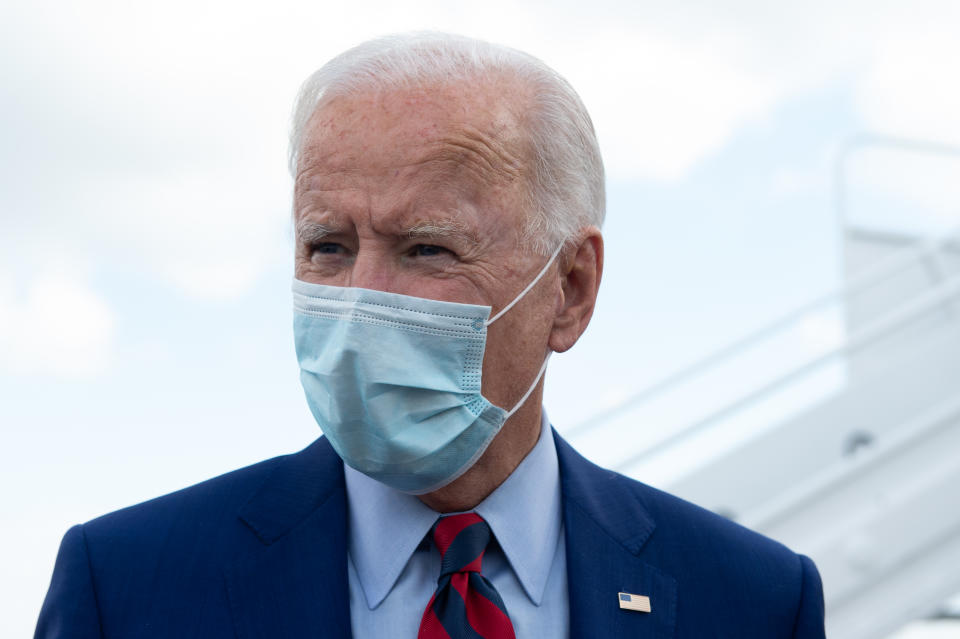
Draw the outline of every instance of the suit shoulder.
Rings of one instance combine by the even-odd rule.
[[[678,620],[675,637],[719,636],[712,625],[719,618],[735,619],[739,637],[805,637],[822,639],[823,615],[822,587],[813,563],[777,542],[685,500],[596,465],[581,456],[559,436],[555,434],[564,500],[568,535],[574,534],[580,547],[604,547],[609,556],[624,557],[594,539],[604,533],[644,564],[641,574],[658,574],[676,584],[676,597],[689,610],[702,610],[704,616],[686,615]],[[801,627],[805,633],[795,634]]]
[[[623,476],[619,476],[658,524],[649,542],[650,551],[657,555],[662,565],[677,573],[690,574],[695,571],[702,583],[721,585],[765,607],[768,611],[779,610],[784,618],[791,617],[807,586],[815,583],[817,592],[807,596],[821,598],[818,574],[813,562],[777,541],[679,497]]]
[[[781,630],[806,624],[811,630],[796,636],[823,637],[823,596],[819,573],[810,559],[796,553],[781,543],[717,514],[678,497],[628,478],[618,475],[619,481],[626,482],[642,506],[657,523],[643,553],[668,574],[697,577],[683,580],[683,591],[689,601],[720,602],[730,610],[752,608],[765,611],[762,619],[755,620],[763,630],[749,636],[780,636]]]
[[[74,599],[73,591],[90,593],[100,617],[115,630],[110,636],[143,636],[144,628],[154,628],[152,636],[184,636],[184,623],[192,629],[190,636],[221,636],[196,629],[229,627],[227,594],[224,588],[225,571],[247,557],[256,556],[266,543],[248,517],[251,504],[257,504],[263,528],[278,523],[290,527],[316,508],[316,503],[339,486],[330,478],[342,473],[331,447],[321,438],[300,452],[270,459],[98,518],[70,530],[64,540],[52,583],[69,585],[53,589]],[[50,610],[58,610],[65,598],[54,593]]]
[[[83,527],[88,538],[98,539],[103,537],[129,539],[141,534],[170,533],[170,528],[179,525],[196,528],[208,528],[228,518],[234,519],[242,506],[267,480],[275,470],[294,458],[309,452],[309,447],[303,451],[272,458],[223,474],[161,496],[103,515],[85,523]]]
[[[562,472],[564,489],[568,496],[594,514],[605,513],[616,513],[612,520],[630,521],[637,530],[637,537],[647,542],[648,532],[654,545],[666,545],[687,555],[692,552],[703,551],[719,556],[742,553],[765,555],[790,564],[799,569],[798,556],[783,545],[771,539],[704,508],[676,496],[595,464],[582,456],[558,435],[554,435]],[[621,533],[621,537],[628,538],[627,533]]]
[[[629,484],[633,493],[660,525],[669,528],[672,535],[685,539],[687,543],[701,544],[716,549],[722,548],[728,550],[749,549],[751,553],[760,552],[782,557],[791,562],[796,562],[796,554],[781,543],[723,516],[675,495],[618,474],[621,480]]]

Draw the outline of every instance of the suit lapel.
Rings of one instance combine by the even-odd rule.
[[[234,563],[226,572],[226,583],[238,639],[286,637],[350,637],[349,591],[346,566],[347,550],[347,513],[342,464],[326,440],[320,439],[304,451],[281,461],[263,486],[241,511],[240,518],[262,542],[253,552]]]
[[[241,511],[240,518],[259,540],[260,546],[225,570],[226,584],[238,639],[253,639],[294,636],[350,638],[349,592],[346,565],[348,543],[346,498],[342,463],[323,437],[304,451],[281,461],[266,482]],[[639,554],[656,527],[625,478],[587,462],[554,432],[560,469],[566,546],[571,638],[630,637],[665,639],[674,636],[677,586],[675,580],[641,559]],[[652,613],[620,610],[617,598],[619,591],[650,597]]]
[[[563,500],[571,637],[575,639],[593,637],[630,637],[665,639],[674,635],[677,584],[671,576],[662,573],[639,557],[642,548],[655,530],[655,524],[634,493],[628,481],[616,473],[602,469],[585,460],[554,432],[560,469]],[[649,596],[652,612],[647,613],[619,609],[618,592]]]

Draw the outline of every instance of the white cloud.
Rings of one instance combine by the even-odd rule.
[[[720,3],[681,2],[666,9],[643,3],[615,12],[603,1],[582,8],[594,15],[572,16],[557,31],[550,57],[568,75],[591,108],[612,177],[679,180],[704,159],[727,143],[742,125],[761,120],[784,102],[834,85],[849,87],[864,130],[960,144],[960,84],[955,79],[960,61],[960,4],[946,0],[891,3],[814,1],[795,6],[747,0],[730,0]],[[577,18],[589,23],[589,30],[581,30]],[[556,46],[575,41],[576,47]]]
[[[214,300],[234,299],[249,290],[269,263],[287,250],[285,232],[288,225],[289,209],[284,186],[271,187],[270,175],[251,177],[240,173],[200,171],[181,175],[133,176],[118,182],[108,176],[102,181],[88,180],[73,192],[75,210],[81,210],[98,243],[107,245],[120,259],[146,271],[193,296]],[[282,168],[278,166],[275,181],[283,182]]]
[[[858,106],[869,127],[890,134],[960,144],[960,84],[957,80],[960,61],[960,39],[957,34],[960,23],[960,6],[955,3],[927,3],[926,6],[912,7],[910,11],[893,11],[886,14],[887,22],[878,28],[869,65],[858,83]]]
[[[606,30],[592,34],[581,42],[582,51],[589,51],[589,56],[579,55],[579,64],[571,64],[571,81],[582,93],[591,109],[611,177],[623,179],[644,178],[675,180],[682,178],[695,164],[722,147],[739,127],[769,111],[783,93],[783,87],[751,70],[737,41],[723,33],[699,40],[671,37],[651,31]]]
[[[0,280],[0,365],[10,374],[36,374],[75,379],[92,378],[105,371],[111,359],[115,317],[109,306],[82,278],[66,269],[51,268],[39,274],[19,293],[13,285],[10,276]]]

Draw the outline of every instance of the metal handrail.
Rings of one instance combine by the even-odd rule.
[[[623,470],[649,457],[691,435],[759,400],[838,356],[855,352],[890,333],[948,299],[960,295],[960,276],[955,276],[945,281],[931,291],[917,298],[854,334],[843,344],[817,356],[721,408],[704,418],[683,427],[635,454],[615,467],[619,470]]]
[[[566,430],[564,435],[569,438],[580,436],[628,409],[653,397],[714,365],[778,332],[785,327],[794,323],[801,317],[837,299],[855,294],[881,280],[887,275],[895,273],[898,269],[935,254],[945,245],[960,237],[960,226],[937,237],[910,244],[872,266],[855,275],[839,287],[782,315],[765,326],[746,335],[650,385],[615,406],[600,412]]]
[[[904,424],[898,432],[857,456],[836,463],[793,488],[774,502],[762,505],[750,511],[740,521],[747,527],[759,530],[774,525],[791,511],[813,501],[827,490],[840,484],[855,474],[876,466],[911,444],[922,440],[960,415],[960,397],[954,397],[927,410]]]

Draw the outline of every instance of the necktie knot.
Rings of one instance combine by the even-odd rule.
[[[432,538],[441,554],[441,571],[437,588],[423,614],[418,639],[441,639],[460,638],[487,639],[515,639],[515,634],[504,604],[493,585],[481,573],[482,558],[491,537],[491,532],[487,523],[475,512],[441,517],[432,529]]]
[[[454,573],[480,572],[484,552],[490,540],[490,527],[477,513],[465,513],[444,517],[438,520],[433,529],[433,539],[441,554],[442,558],[440,579]]]

